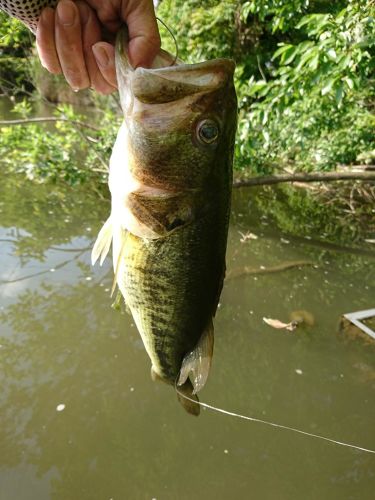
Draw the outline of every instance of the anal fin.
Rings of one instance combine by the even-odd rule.
[[[92,265],[94,265],[100,256],[100,266],[103,263],[108,253],[112,241],[113,231],[111,217],[109,217],[101,229],[99,233],[93,248],[91,256]]]
[[[213,323],[211,318],[207,326],[203,332],[194,350],[189,353],[184,357],[180,371],[179,379],[177,385],[181,386],[187,382],[189,375],[194,389],[192,394],[195,394],[203,388],[207,380],[211,364],[213,354],[214,334],[214,330]]]

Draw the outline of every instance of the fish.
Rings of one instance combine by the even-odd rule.
[[[233,78],[235,63],[229,59],[218,59],[186,65],[161,49],[151,68],[132,68],[127,55],[127,30],[122,28],[117,37],[115,59],[120,100],[124,118],[111,155],[108,182],[111,195],[111,213],[98,235],[92,253],[92,264],[99,260],[102,265],[112,245],[114,281],[132,315],[151,362],[152,377],[177,387],[177,396],[184,408],[191,414],[199,414],[198,393],[206,383],[213,354],[214,332],[213,322],[225,277],[225,259],[230,209],[233,157],[237,116],[237,101]]]

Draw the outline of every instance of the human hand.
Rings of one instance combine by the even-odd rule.
[[[37,48],[42,65],[51,72],[57,74],[62,72],[70,86],[75,90],[91,87],[100,93],[107,94],[113,91],[117,87],[114,59],[114,46],[103,39],[104,30],[113,37],[123,22],[127,22],[129,33],[129,57],[133,66],[149,66],[152,62],[160,47],[160,40],[152,0],[80,0],[76,1],[68,0],[60,0],[55,10],[47,7],[43,10],[39,20],[36,36],[37,40]]]

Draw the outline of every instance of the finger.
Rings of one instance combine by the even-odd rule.
[[[147,67],[151,65],[160,48],[160,38],[152,0],[134,0],[127,2],[126,10],[123,14],[124,18],[128,25],[129,33],[129,59],[134,68],[141,66]]]
[[[104,42],[99,42],[92,47],[93,54],[95,58],[101,73],[105,79],[114,91],[117,87],[117,82],[115,66],[115,52],[114,48],[111,44]]]
[[[101,29],[97,17],[90,7],[85,2],[79,1],[76,4],[78,8],[81,20],[82,35],[83,53],[87,71],[91,84],[91,88],[103,94],[108,94],[115,90],[113,86],[109,84],[102,74],[100,70],[92,49],[94,44],[100,41],[101,37]]]
[[[36,44],[38,53],[42,66],[52,73],[56,74],[61,73],[61,68],[55,46],[55,36],[54,32],[55,28],[55,14],[53,9],[49,8],[45,8],[42,12],[38,24],[36,34]]]
[[[100,21],[104,26],[108,30],[113,33],[117,32],[123,20],[128,24],[130,42],[129,45],[129,56],[131,64],[135,67],[140,66],[150,67],[160,47],[160,37],[157,25],[154,8],[152,0],[130,0],[119,2],[96,0],[86,0],[88,4],[94,8]],[[120,12],[114,5],[116,4],[121,4]]]
[[[86,88],[90,86],[90,80],[87,71],[84,59],[81,35],[81,21],[78,9],[74,3],[70,0],[60,0],[56,8],[55,21],[55,36],[56,48],[62,71],[69,85],[75,90]],[[82,24],[87,20],[83,19]]]

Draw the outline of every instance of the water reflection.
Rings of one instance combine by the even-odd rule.
[[[32,187],[6,177],[0,184],[1,213],[0,354],[0,499],[35,500],[157,499],[223,498],[332,499],[352,498],[371,499],[375,482],[373,457],[298,436],[202,411],[200,419],[193,419],[180,408],[170,387],[150,382],[149,362],[130,316],[111,310],[109,294],[112,278],[109,263],[101,269],[89,267],[90,245],[107,212],[108,205],[76,189],[63,191],[42,186]],[[282,234],[266,219],[249,212],[247,201],[240,196],[235,199],[228,255],[228,268],[247,266],[262,269],[293,261],[312,261],[315,266],[295,267],[278,273],[244,275],[226,282],[216,320],[216,339],[213,369],[201,399],[222,407],[371,447],[375,446],[373,431],[374,347],[357,340],[347,342],[336,332],[341,313],[371,307],[375,292],[374,259],[369,255],[342,253]],[[315,323],[290,332],[274,330],[262,321],[263,316],[288,320],[290,312],[305,308],[315,317]],[[240,243],[240,232],[252,232],[259,237]]]

